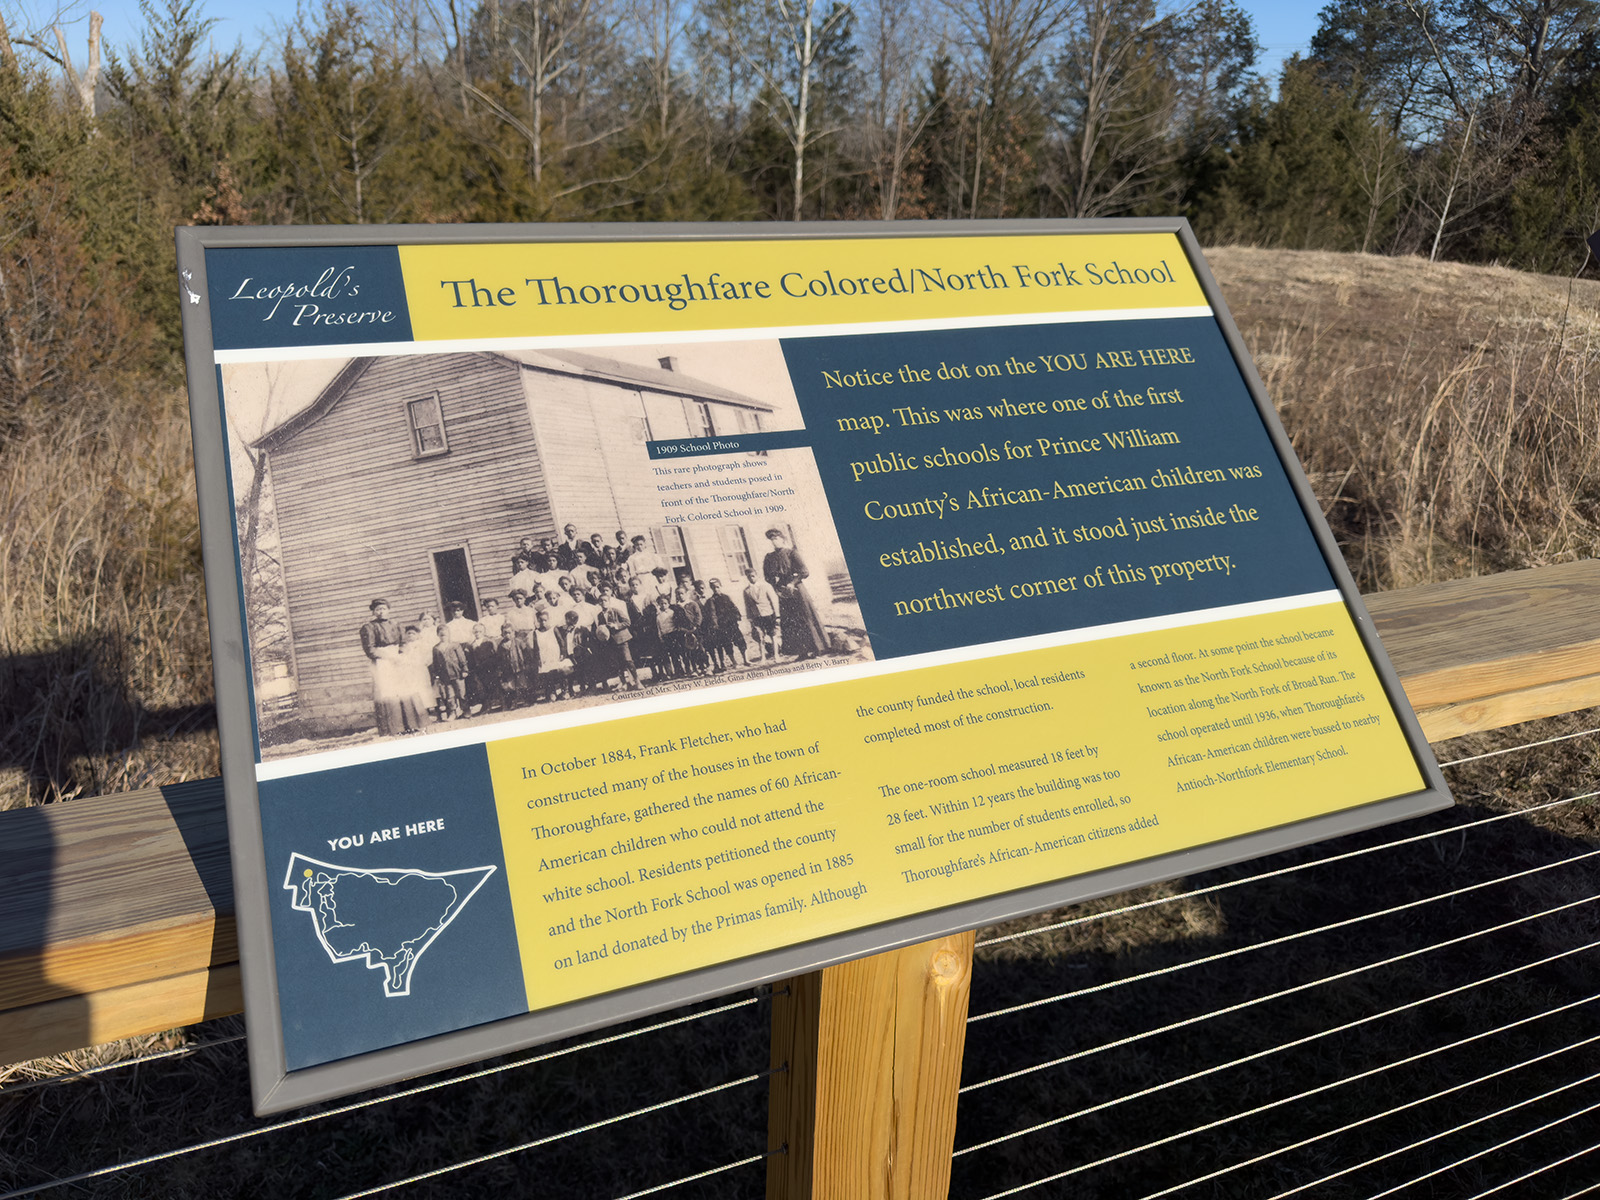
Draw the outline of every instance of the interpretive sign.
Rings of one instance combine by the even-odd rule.
[[[1173,221],[872,225],[180,229],[179,257],[256,1106],[264,1112],[435,1069],[826,964],[1445,806],[1450,798],[1185,223]]]

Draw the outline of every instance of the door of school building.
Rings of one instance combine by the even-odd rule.
[[[449,620],[451,603],[462,603],[466,618],[475,621],[479,618],[476,588],[466,547],[457,547],[434,552],[432,556],[439,597],[439,615],[442,620]]]

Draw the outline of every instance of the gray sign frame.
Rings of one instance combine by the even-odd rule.
[[[1187,220],[1172,218],[753,224],[607,224],[267,227],[184,227],[175,231],[202,539],[254,1107],[258,1114],[277,1112],[464,1064],[880,952],[1304,845],[1450,807],[1453,799]],[[256,787],[250,662],[242,606],[209,307],[205,255],[209,249],[519,243],[749,241],[1114,235],[1141,233],[1177,235],[1275,448],[1306,519],[1399,720],[1426,786],[1417,792],[1181,851],[888,921],[517,1016],[294,1071],[286,1067],[269,912],[279,881],[267,870]]]

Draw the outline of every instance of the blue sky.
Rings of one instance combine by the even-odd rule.
[[[1305,50],[1316,27],[1316,14],[1324,0],[1241,0],[1241,6],[1253,16],[1263,50],[1259,64],[1263,73],[1275,75],[1279,64],[1292,53]],[[229,47],[241,39],[250,48],[269,38],[276,24],[286,23],[294,14],[296,0],[201,0],[205,14],[217,20],[213,33],[219,47]],[[64,9],[71,24],[68,33],[75,60],[81,62],[90,7],[105,15],[105,40],[112,46],[136,45],[140,21],[138,0],[69,0]],[[0,0],[0,7],[16,34],[55,8],[47,0]]]
[[[1276,74],[1279,64],[1294,53],[1306,51],[1317,26],[1317,15],[1323,3],[1306,0],[1243,0],[1241,6],[1254,18],[1258,40],[1263,46],[1260,65],[1264,73]]]

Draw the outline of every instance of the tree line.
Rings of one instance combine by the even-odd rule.
[[[216,50],[200,0],[144,0],[138,45],[102,47],[97,16],[80,50],[53,21],[28,29],[0,2],[0,420],[134,372],[176,370],[178,333],[170,228],[181,223],[337,223],[470,221],[890,219],[1187,215],[1204,240],[1494,261],[1542,271],[1594,271],[1582,239],[1600,223],[1600,0],[1332,0],[1308,51],[1263,80],[1252,20],[1231,0],[309,0],[264,46]]]

